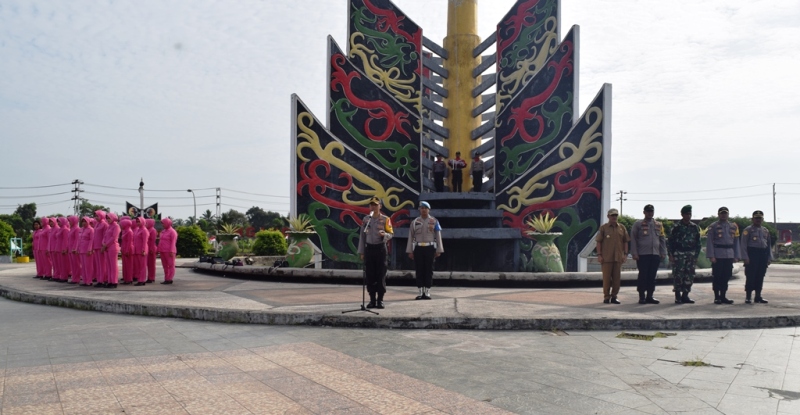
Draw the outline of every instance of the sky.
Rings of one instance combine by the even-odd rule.
[[[0,213],[11,213],[18,204],[37,202],[39,214],[72,213],[72,180],[82,180],[83,197],[121,212],[126,201],[137,203],[139,178],[145,182],[145,206],[158,202],[162,214],[183,219],[194,214],[191,189],[195,189],[198,215],[214,209],[215,188],[221,188],[223,211],[257,206],[285,214],[289,212],[290,152],[290,95],[296,92],[320,120],[325,120],[327,34],[344,48],[347,34],[347,0],[221,1],[187,0],[0,0]],[[656,205],[656,216],[676,218],[682,205],[692,203],[695,217],[714,215],[720,205],[729,207],[732,215],[748,216],[758,208],[773,222],[773,182],[776,190],[775,207],[778,222],[800,222],[800,179],[793,168],[800,159],[800,75],[800,0],[678,0],[674,1],[600,0],[561,0],[561,36],[573,25],[580,25],[579,107],[582,112],[604,83],[613,84],[611,192],[626,191],[622,214],[640,215],[645,203]],[[422,28],[424,35],[440,45],[446,33],[446,0],[398,0],[394,2]],[[487,38],[514,2],[509,0],[479,0],[479,35]],[[619,207],[618,197],[612,196],[612,207]]]

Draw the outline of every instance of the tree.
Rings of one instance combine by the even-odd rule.
[[[15,237],[15,232],[11,225],[1,220],[0,221],[0,255],[8,255],[10,251],[10,239]],[[9,214],[4,216],[10,216]]]
[[[81,199],[81,203],[79,207],[79,216],[88,216],[93,217],[95,211],[100,210],[107,212],[110,212],[110,209],[102,205],[92,205],[89,201],[85,199]]]
[[[176,246],[177,254],[185,258],[191,258],[205,255],[209,248],[209,244],[205,233],[197,226],[180,226],[175,228],[178,235],[177,243]]]
[[[0,215],[0,220],[11,226],[15,235],[21,238],[25,238],[30,231],[32,227],[32,221],[27,222],[19,215],[15,213],[10,215]]]
[[[32,221],[36,219],[36,215],[37,211],[36,203],[27,203],[29,204],[19,205],[13,214],[19,215],[24,221],[28,222],[30,221],[32,226]]]
[[[231,208],[228,212],[222,213],[220,220],[220,224],[227,224],[236,225],[244,227],[247,225],[247,219],[246,215]]]
[[[264,211],[262,208],[254,206],[247,211],[246,214],[247,219],[251,226],[257,229],[262,229],[279,228],[283,227],[283,219],[279,213],[271,211]]]

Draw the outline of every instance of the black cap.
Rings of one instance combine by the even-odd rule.
[[[759,210],[755,210],[757,211],[754,211],[752,217],[755,218],[764,218],[764,214],[763,211]]]
[[[684,205],[681,210],[681,214],[688,213],[692,213],[692,206],[690,205]]]
[[[644,206],[644,211],[654,211],[654,206],[652,204],[648,204]]]
[[[729,213],[729,212],[728,208],[723,206],[718,209],[718,214],[723,213]]]

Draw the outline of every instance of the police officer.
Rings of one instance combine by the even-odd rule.
[[[456,155],[455,159],[449,160],[448,164],[452,171],[452,183],[451,192],[462,192],[462,187],[463,177],[462,170],[467,167],[466,162],[460,157],[461,153],[456,151]]]
[[[715,296],[714,304],[733,304],[735,301],[727,299],[726,294],[728,287],[728,282],[732,276],[733,263],[738,262],[740,250],[739,230],[736,224],[728,220],[729,216],[729,211],[727,207],[719,207],[718,212],[719,220],[711,224],[707,229],[707,256],[712,263],[712,276],[713,274],[712,286]]]
[[[433,164],[433,168],[434,184],[436,192],[444,192],[444,179],[445,173],[447,169],[446,163],[442,159],[442,155],[436,155],[436,159]]]
[[[745,304],[751,304],[751,297],[752,291],[755,291],[755,303],[760,303],[765,304],[769,302],[761,296],[763,282],[767,269],[773,258],[771,248],[771,243],[769,231],[762,226],[764,215],[762,211],[756,209],[752,216],[752,225],[745,228],[742,233],[740,246],[741,250],[740,255],[744,262],[746,281],[745,287],[746,295]]]
[[[662,223],[654,220],[654,207],[651,203],[644,207],[644,219],[635,221],[631,228],[631,245],[630,250],[632,257],[637,263],[638,272],[637,289],[639,293],[639,304],[660,304],[658,300],[653,297],[657,272],[661,261],[665,258],[667,253],[664,229]]]
[[[413,220],[410,226],[406,252],[411,260],[415,260],[416,276],[416,280],[419,291],[419,293],[415,300],[430,300],[430,290],[432,283],[433,267],[435,258],[440,256],[444,252],[442,243],[441,232],[441,227],[437,219],[429,215],[430,209],[430,203],[422,201],[419,205],[420,216]]]
[[[375,308],[384,309],[383,301],[386,290],[387,256],[387,250],[386,243],[394,236],[390,218],[380,213],[381,203],[380,198],[374,197],[369,202],[371,214],[363,218],[359,240],[358,251],[365,267],[366,281],[367,290],[370,297],[370,301],[366,308]]]
[[[685,205],[681,210],[682,220],[673,226],[669,239],[669,260],[672,265],[673,284],[676,304],[692,304],[696,302],[689,297],[695,274],[696,262],[701,249],[700,240],[700,231],[699,226],[691,221],[692,215],[692,205]]]
[[[485,161],[481,160],[480,153],[476,152],[471,164],[470,169],[472,178],[473,186],[472,191],[477,192],[481,192],[484,172],[484,162]]]

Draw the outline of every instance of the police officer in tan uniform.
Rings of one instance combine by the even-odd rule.
[[[744,262],[746,281],[745,285],[746,297],[745,304],[751,304],[751,297],[752,291],[755,291],[755,303],[760,303],[765,304],[769,302],[761,296],[764,277],[768,267],[773,259],[771,247],[771,240],[769,232],[763,225],[764,214],[761,210],[755,210],[752,216],[752,225],[745,228],[742,233],[740,246],[741,250],[740,256]]]
[[[631,239],[630,252],[637,265],[638,272],[637,289],[639,293],[639,304],[660,304],[653,296],[656,285],[655,281],[660,263],[667,255],[665,231],[662,223],[654,219],[654,208],[653,204],[647,204],[643,211],[645,218],[637,221],[632,225],[630,235]]]
[[[406,252],[409,256],[409,258],[415,261],[416,273],[416,280],[419,291],[419,293],[415,300],[430,300],[430,290],[432,283],[433,267],[435,258],[440,256],[444,252],[442,243],[441,232],[441,227],[437,219],[429,215],[430,209],[430,203],[423,201],[419,205],[420,216],[413,220],[410,226]]]
[[[366,281],[366,287],[370,297],[370,301],[366,307],[384,309],[383,301],[386,290],[387,256],[387,248],[386,243],[393,237],[393,230],[390,218],[380,213],[381,203],[380,198],[374,197],[369,202],[371,214],[363,218],[359,240],[358,251],[365,267]]]
[[[729,211],[727,207],[719,207],[718,212],[719,220],[711,224],[707,229],[707,257],[712,263],[712,286],[715,296],[714,304],[733,304],[735,301],[727,299],[726,294],[728,287],[728,283],[732,275],[733,263],[738,262],[740,250],[739,230],[736,224],[728,220],[729,215]]]

